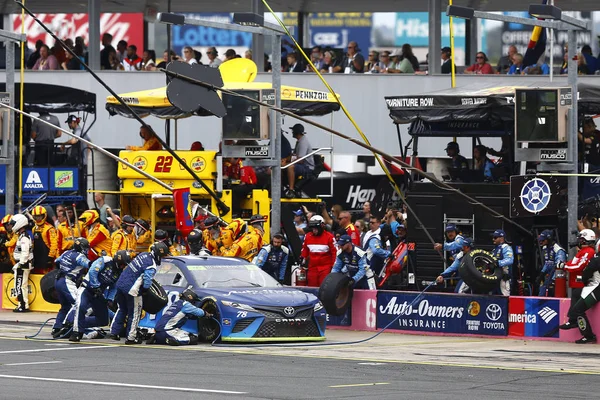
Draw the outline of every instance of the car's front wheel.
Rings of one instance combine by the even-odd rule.
[[[219,310],[217,305],[212,299],[208,299],[203,302],[200,308],[209,313],[213,315],[213,318],[198,318],[198,336],[201,341],[206,342],[212,342],[216,340],[214,339],[220,338],[221,329],[219,321],[220,319]]]

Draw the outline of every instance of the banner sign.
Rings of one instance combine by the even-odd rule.
[[[511,205],[510,214],[511,218],[558,215],[565,206],[565,191],[567,187],[566,177],[539,177],[532,175],[524,175],[520,176],[511,176],[510,181],[510,191]]]
[[[508,310],[508,334],[513,336],[536,337],[548,337],[559,338],[559,321],[560,299],[550,298],[531,298],[511,297],[509,301]]]
[[[32,191],[44,191],[44,192],[49,190],[48,179],[48,168],[23,168],[23,190],[31,192]]]
[[[79,183],[78,176],[78,170],[75,168],[52,168],[50,171],[50,190],[55,191],[76,191],[79,189],[78,184]]]
[[[503,297],[487,296],[461,295],[426,294],[414,304],[410,305],[418,295],[417,293],[380,291],[377,296],[377,330],[385,327],[397,317],[402,316],[388,328],[390,329],[429,332],[436,332],[466,334],[492,335],[507,336],[508,320],[508,299]]]
[[[28,295],[30,310],[32,311],[49,312],[57,313],[61,305],[49,303],[44,300],[42,295],[40,282],[43,275],[41,274],[30,274],[28,284]],[[13,309],[20,304],[17,299],[18,293],[15,288],[14,277],[13,273],[5,273],[2,277],[2,300],[1,304],[4,309]]]
[[[396,13],[395,36],[395,45],[399,47],[408,42],[413,47],[427,47],[429,43],[429,21],[428,12],[400,12]],[[455,47],[459,48],[464,48],[465,44],[465,21],[455,18],[453,22]],[[450,46],[450,40],[449,17],[443,12],[441,19],[442,46]]]

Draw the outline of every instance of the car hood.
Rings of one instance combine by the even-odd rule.
[[[318,302],[318,298],[312,294],[303,292],[293,288],[243,288],[222,288],[196,289],[196,291],[201,297],[212,296],[218,299],[250,305],[279,306],[294,306],[313,305]]]

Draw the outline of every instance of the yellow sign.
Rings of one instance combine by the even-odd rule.
[[[134,159],[133,164],[136,168],[137,168],[141,170],[145,170],[148,164],[146,158],[142,156],[138,156]]]
[[[196,172],[201,172],[205,169],[206,165],[206,162],[204,158],[200,156],[198,156],[193,158],[190,165],[192,169]]]
[[[28,287],[29,289],[29,306],[31,311],[54,312],[58,312],[60,305],[46,302],[43,298],[40,286],[40,281],[43,275],[39,274],[30,274]],[[14,275],[10,273],[2,274],[2,308],[7,309],[13,309],[18,306],[17,293],[14,287]]]
[[[120,157],[126,159],[133,160],[132,163],[135,167],[148,173],[163,181],[176,182],[179,180],[192,180],[190,174],[172,155],[165,151],[120,151]],[[216,170],[216,151],[177,151],[178,156],[202,179],[206,181],[213,181]],[[142,180],[147,179],[137,171],[122,164],[119,164],[118,171],[118,177],[125,180],[129,179],[138,180]],[[173,187],[182,187],[178,183],[173,183]],[[138,183],[137,189],[143,189]],[[145,186],[143,192],[147,191]]]

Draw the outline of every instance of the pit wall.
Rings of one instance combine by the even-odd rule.
[[[355,290],[351,308],[341,317],[328,316],[328,329],[340,329],[366,331],[377,331],[391,323],[400,314],[404,315],[394,322],[385,331],[407,334],[502,337],[565,342],[573,342],[581,337],[578,329],[566,331],[557,329],[559,325],[565,322],[571,299],[514,296],[514,297],[425,293],[412,307],[408,307],[419,294],[414,292]],[[586,313],[595,332],[600,332],[600,307],[594,307]],[[298,288],[316,294],[318,288]]]

